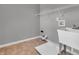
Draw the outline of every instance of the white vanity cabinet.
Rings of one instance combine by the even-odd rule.
[[[71,30],[63,29],[59,29],[57,30],[58,34],[59,42],[66,45],[76,49],[79,50],[79,30]]]

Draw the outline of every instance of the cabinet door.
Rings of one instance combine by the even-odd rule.
[[[72,33],[71,36],[72,36],[71,43],[71,47],[72,47],[79,50],[79,33]]]
[[[61,30],[57,30],[58,32],[58,34],[59,42],[69,46],[71,45],[71,40],[70,40],[72,36],[68,36],[71,34],[69,32]]]

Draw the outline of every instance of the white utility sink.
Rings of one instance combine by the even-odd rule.
[[[66,29],[59,29],[57,30],[59,39],[59,42],[66,45],[79,50],[79,30],[68,28],[64,28]]]

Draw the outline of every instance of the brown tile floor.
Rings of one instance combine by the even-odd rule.
[[[28,41],[21,43],[9,46],[8,47],[0,48],[0,55],[38,55],[38,54],[34,48],[35,47],[44,43],[46,42],[44,41],[43,41],[39,38],[37,39],[36,39]]]

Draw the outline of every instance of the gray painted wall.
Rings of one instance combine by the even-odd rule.
[[[47,9],[45,8],[49,9],[53,9],[53,4],[51,5],[46,6],[48,5],[37,5],[31,4],[33,5],[27,4],[23,5],[0,5],[0,44],[2,44],[16,41],[21,40],[27,38],[38,36],[40,35],[40,29],[43,29],[48,36],[49,40],[56,42],[58,42],[58,37],[57,30],[59,27],[58,28],[58,23],[56,21],[57,14],[56,13],[52,14],[52,13],[47,15],[41,16],[35,16],[35,14],[39,13],[42,8],[43,10],[43,11]],[[79,6],[76,8],[72,8],[68,10],[63,10],[67,12],[66,14],[65,12],[66,26],[67,27],[72,27],[73,24],[75,24],[79,25]],[[55,7],[55,4],[54,7],[55,8],[60,7],[63,5],[58,5]]]
[[[29,4],[25,4],[21,5],[23,4],[17,5],[18,4],[12,5],[7,5],[3,4],[2,6],[0,3],[0,44],[9,43],[9,42],[13,42],[27,38],[36,37],[34,36],[39,36],[40,34],[39,35],[40,31],[40,17],[38,16],[36,16],[34,15],[40,12],[40,5],[36,5],[32,4],[31,5]]]
[[[59,27],[58,26],[58,22],[57,24],[56,17],[59,15],[56,13],[52,14],[54,13],[49,14],[47,15],[48,14],[41,16],[40,17],[40,29],[43,29],[48,36],[48,39],[54,42],[58,43],[59,40],[58,39],[57,29],[61,28]],[[79,27],[79,7],[78,5],[75,9],[75,7],[67,10],[63,10],[67,13],[65,13],[66,27],[72,27],[73,24],[77,24]],[[43,8],[42,4],[40,7],[41,8]],[[49,9],[53,8],[51,7],[51,5]],[[52,3],[52,5],[53,5],[53,4]],[[46,4],[46,6],[47,6],[47,5]],[[44,10],[43,9],[43,11],[44,11]]]

